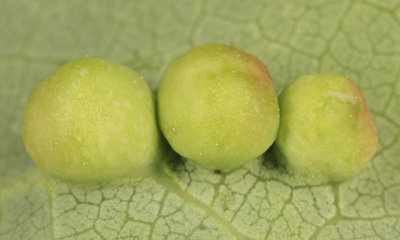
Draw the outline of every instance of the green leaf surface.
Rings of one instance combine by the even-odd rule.
[[[98,1],[2,0],[0,6],[0,239],[211,239],[400,239],[400,0],[319,0],[315,1],[277,0],[195,0],[191,1],[177,0]],[[67,61],[88,55],[105,58],[131,67],[143,75],[152,88],[156,89],[162,73],[170,61],[179,54],[197,45],[209,42],[231,44],[260,58],[268,67],[278,93],[287,83],[304,74],[323,72],[335,72],[347,75],[359,85],[373,114],[379,137],[379,149],[374,159],[364,171],[354,179],[335,185],[320,184],[297,176],[290,176],[277,166],[271,152],[253,160],[237,170],[220,174],[202,168],[168,151],[161,159],[159,168],[146,178],[122,180],[110,183],[86,185],[66,182],[50,177],[38,170],[25,151],[21,137],[21,125],[24,106],[29,92],[37,82]]]

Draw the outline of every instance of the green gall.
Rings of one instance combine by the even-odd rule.
[[[264,153],[276,138],[279,121],[279,113],[276,95],[267,67],[254,56],[229,46],[218,44],[205,44],[192,49],[173,60],[164,73],[158,90],[159,116],[160,126],[163,133],[174,150],[181,155],[198,163],[206,168],[224,170],[233,169],[254,158]]]
[[[308,176],[322,178],[327,181],[338,182],[354,177],[365,168],[372,158],[377,148],[377,133],[365,100],[359,88],[349,78],[336,74],[316,74],[301,77],[286,87],[279,97],[279,102],[281,113],[281,121],[276,143],[276,148],[289,170],[304,174]]]
[[[125,176],[133,173],[142,171],[152,163],[156,153],[159,139],[155,116],[155,108],[152,93],[147,84],[139,74],[127,67],[99,58],[87,57],[67,63],[50,75],[39,82],[29,95],[24,114],[22,131],[24,143],[31,158],[45,171],[65,179],[81,181],[102,181]]]

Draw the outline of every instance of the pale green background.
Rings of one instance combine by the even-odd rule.
[[[0,6],[0,239],[245,239],[400,239],[400,48],[400,0],[352,0],[281,1],[209,0],[187,1],[181,0],[99,1],[1,0]],[[323,185],[287,175],[260,158],[235,171],[220,176],[189,163],[178,162],[146,179],[128,181],[120,183],[89,186],[66,183],[50,178],[37,171],[24,149],[21,137],[21,123],[24,105],[29,92],[38,81],[69,60],[88,55],[106,58],[129,66],[142,74],[155,91],[165,66],[177,55],[199,44],[217,42],[234,45],[259,57],[269,68],[278,93],[288,83],[303,74],[321,72],[337,72],[349,76],[361,87],[374,118],[379,133],[379,149],[371,164],[357,178],[338,185]],[[164,161],[171,158],[167,153]]]

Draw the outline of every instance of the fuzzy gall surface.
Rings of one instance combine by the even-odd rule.
[[[65,179],[81,181],[101,181],[120,177],[141,171],[152,163],[158,147],[159,136],[155,119],[155,108],[152,93],[147,84],[139,74],[127,67],[103,59],[91,57],[87,57],[69,62],[38,83],[30,94],[27,102],[23,120],[23,139],[27,150],[32,159],[45,171]]]
[[[267,67],[256,57],[232,47],[220,44],[205,44],[188,51],[175,59],[168,67],[164,73],[160,84],[158,96],[160,126],[163,133],[174,150],[181,155],[194,161],[205,167],[212,169],[226,170],[238,167],[244,163],[262,154],[275,140],[279,123],[279,113],[276,95]]]
[[[371,115],[361,91],[356,84],[346,77],[338,74],[315,74],[301,77],[286,87],[279,97],[279,102],[281,113],[281,121],[276,143],[277,150],[290,170],[314,177],[322,178],[332,182],[340,182],[353,177],[363,170],[373,157],[377,147],[377,133]]]

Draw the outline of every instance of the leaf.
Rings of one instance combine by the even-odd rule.
[[[204,0],[134,1],[98,1],[2,0],[0,4],[0,127],[0,239],[279,239],[400,239],[400,107],[400,6],[397,0],[380,1],[376,0],[277,1]],[[289,176],[274,163],[274,159],[270,152],[234,171],[219,174],[202,168],[170,152],[165,154],[158,169],[147,178],[122,180],[106,184],[88,185],[65,182],[51,177],[38,170],[25,151],[21,137],[21,121],[27,94],[37,82],[67,61],[87,55],[102,57],[127,65],[140,72],[155,91],[164,68],[171,60],[184,51],[205,42],[219,42],[232,45],[256,55],[269,67],[276,89],[280,92],[285,85],[301,75],[316,72],[337,72],[347,75],[361,87],[374,118],[379,133],[379,150],[370,165],[356,178],[337,185],[318,184],[298,176]]]

